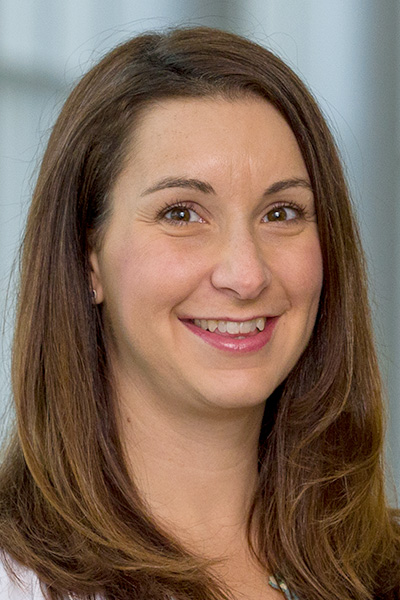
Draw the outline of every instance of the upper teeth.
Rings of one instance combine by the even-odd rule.
[[[236,322],[232,321],[212,320],[200,319],[194,319],[195,324],[203,329],[213,332],[217,329],[222,333],[239,334],[243,334],[253,332],[257,329],[262,332],[265,328],[266,318],[264,317],[259,318],[247,321],[240,321]]]

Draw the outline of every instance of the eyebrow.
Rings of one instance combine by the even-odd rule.
[[[155,184],[141,193],[141,197],[147,195],[163,189],[172,188],[183,188],[195,190],[205,193],[210,194],[215,194],[215,191],[212,186],[208,183],[197,179],[180,177],[176,178],[172,177],[166,177]]]
[[[166,177],[156,183],[142,192],[140,197],[168,188],[182,188],[196,190],[208,194],[216,194],[214,188],[208,183],[197,179],[180,177]],[[293,178],[276,182],[267,188],[263,194],[264,197],[295,187],[301,187],[312,191],[311,184],[305,179],[297,178]]]
[[[281,191],[284,191],[290,188],[295,187],[301,187],[306,189],[312,192],[313,191],[310,182],[305,179],[297,178],[292,178],[294,179],[289,179],[276,182],[269,187],[267,189],[264,193],[264,196],[272,195]]]

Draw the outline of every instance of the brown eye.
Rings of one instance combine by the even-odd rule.
[[[182,221],[186,221],[186,222],[190,221],[190,211],[186,208],[176,207],[167,212],[165,216],[170,215],[169,217],[171,220]]]
[[[265,216],[265,220],[269,222],[276,222],[292,220],[298,218],[299,215],[297,210],[293,208],[289,207],[285,207],[276,207],[269,211]]]
[[[199,216],[195,210],[187,206],[182,206],[178,205],[170,207],[167,211],[163,213],[162,218],[165,221],[175,224],[184,223],[200,222],[203,220]]]

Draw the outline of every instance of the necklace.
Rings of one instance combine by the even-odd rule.
[[[269,576],[269,578],[268,582],[270,586],[282,592],[287,600],[299,600],[298,597],[289,590],[288,587],[285,582],[280,576],[276,575],[277,576]]]

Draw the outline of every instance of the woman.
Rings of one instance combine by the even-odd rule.
[[[52,133],[39,176],[25,234],[13,366],[13,381],[18,430],[9,446],[1,473],[0,488],[3,597],[203,600],[297,598],[305,600],[396,599],[400,592],[398,523],[385,498],[382,465],[382,404],[377,364],[373,348],[361,251],[339,159],[330,133],[309,92],[288,67],[268,51],[232,34],[201,28],[142,35],[115,49],[84,77],[68,99]]]

